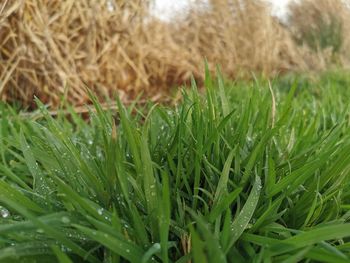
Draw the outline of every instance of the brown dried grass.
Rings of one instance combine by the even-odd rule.
[[[290,22],[292,34],[299,43],[311,46],[311,48],[317,51],[319,57],[322,57],[324,62],[329,65],[331,64],[343,67],[348,67],[350,56],[350,0],[303,0],[301,1],[292,2],[289,6],[290,12]]]
[[[301,51],[297,49],[288,32],[276,19],[272,17],[266,5],[258,1],[250,0],[244,1],[244,5],[240,4],[238,0],[234,1],[212,1],[212,9],[199,11],[195,9],[190,10],[188,17],[181,23],[172,27],[172,33],[177,44],[187,51],[187,61],[192,61],[192,66],[197,67],[202,64],[203,57],[206,57],[211,64],[212,70],[216,63],[222,66],[223,73],[230,78],[235,78],[247,75],[251,75],[251,72],[257,72],[269,76],[280,72],[304,68],[305,66],[301,58]]]
[[[2,8],[0,35],[0,55],[1,59],[0,68],[1,83],[0,90],[0,96],[6,100],[18,100],[26,104],[31,104],[34,94],[47,103],[57,104],[60,96],[66,92],[69,100],[77,104],[84,104],[87,100],[85,85],[100,95],[108,96],[120,86],[126,91],[133,91],[134,87],[149,86],[148,78],[142,67],[142,43],[134,40],[139,38],[143,16],[141,4],[127,5],[127,1],[116,6],[114,12],[107,11],[107,1],[96,1],[72,0],[64,1],[38,0],[18,0],[4,2]]]
[[[186,16],[171,24],[159,21],[149,16],[147,1],[115,1],[115,9],[112,13],[107,7],[107,0],[64,0],[6,0],[0,3],[0,98],[9,101],[19,101],[26,105],[31,105],[34,95],[54,106],[58,104],[61,96],[65,94],[69,101],[77,105],[82,105],[88,101],[85,90],[86,85],[100,97],[111,97],[117,90],[123,96],[134,98],[142,91],[148,96],[161,96],[169,91],[171,87],[180,85],[188,82],[192,74],[200,84],[203,79],[203,63],[205,57],[209,62],[210,69],[214,72],[216,63],[221,65],[223,73],[229,78],[250,77],[252,72],[271,76],[288,71],[294,71],[325,67],[321,62],[324,57],[313,54],[308,48],[296,46],[288,29],[271,16],[267,7],[258,1],[246,0],[243,5],[237,0],[214,0],[210,9],[200,9],[193,7]]]

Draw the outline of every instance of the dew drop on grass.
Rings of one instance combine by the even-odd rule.
[[[65,253],[71,252],[71,249],[63,245],[61,245],[61,251]]]
[[[125,250],[127,251],[125,252],[130,253],[130,250],[128,249]]]
[[[97,211],[99,215],[102,215],[103,213],[104,208],[103,210],[103,208],[99,208]]]
[[[64,216],[61,218],[61,221],[65,224],[66,224],[70,223],[70,219],[68,217]]]
[[[162,246],[158,243],[156,243],[153,245],[155,249],[159,250],[161,247]]]
[[[1,206],[0,207],[0,214],[2,218],[8,218],[10,216],[10,212],[5,208]]]
[[[44,233],[44,230],[40,228],[38,228],[36,232],[39,233]]]

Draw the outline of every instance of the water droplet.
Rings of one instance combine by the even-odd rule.
[[[97,211],[99,215],[102,215],[103,213],[104,208],[103,210],[103,208],[99,208]]]
[[[40,228],[38,228],[36,232],[39,233],[44,233],[44,230]]]
[[[66,224],[70,223],[70,219],[68,217],[64,216],[61,218],[61,221],[65,224]]]
[[[10,216],[10,212],[5,208],[0,206],[0,214],[2,218],[8,218]]]
[[[61,245],[61,251],[65,253],[71,252],[71,249],[66,247],[63,245]]]
[[[161,247],[162,246],[158,243],[156,243],[152,246],[156,249],[159,250]]]
[[[126,252],[129,253],[130,253],[130,249],[126,249]]]

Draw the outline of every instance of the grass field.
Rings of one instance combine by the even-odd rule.
[[[316,80],[287,78],[272,81],[270,90],[268,81],[242,82],[232,83],[206,75],[204,94],[198,92],[194,83],[191,89],[183,90],[183,101],[173,108],[164,105],[124,106],[119,102],[119,111],[104,111],[93,97],[94,107],[87,122],[72,109],[63,103],[71,113],[68,117],[62,113],[53,118],[42,103],[37,102],[43,118],[32,118],[2,104],[0,111],[0,262],[184,262],[350,262],[350,188],[349,184],[350,166],[350,78],[340,73],[331,73]]]

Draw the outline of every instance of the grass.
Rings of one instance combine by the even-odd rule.
[[[91,112],[89,120],[85,121],[68,105],[71,114],[68,119],[63,113],[54,118],[50,116],[44,105],[37,101],[43,118],[36,120],[24,117],[8,106],[1,105],[0,132],[0,262],[202,262],[350,262],[350,191],[349,182],[350,160],[350,110],[348,104],[350,79],[346,75],[330,74],[317,81],[284,79],[273,82],[271,91],[266,81],[258,80],[253,83],[229,83],[220,78],[213,80],[207,72],[205,83],[206,89],[205,96],[199,93],[193,81],[191,90],[183,90],[183,101],[176,108],[150,104],[143,107],[125,107],[117,100],[119,111],[105,111],[91,94],[95,109]]]

